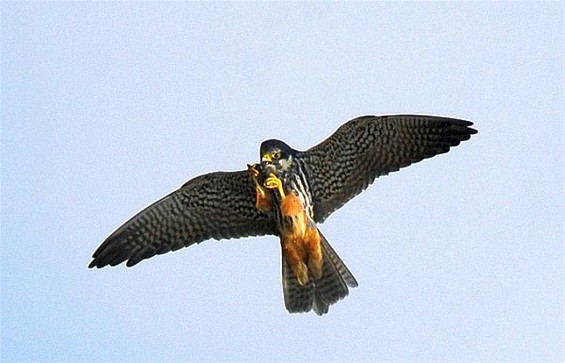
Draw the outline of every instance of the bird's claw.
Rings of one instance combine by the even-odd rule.
[[[280,186],[282,185],[282,181],[273,173],[271,173],[267,179],[265,181],[265,186],[270,189],[276,189]]]
[[[285,193],[282,184],[282,180],[273,173],[271,173],[267,179],[266,179],[264,184],[266,188],[271,189],[277,189],[282,197],[285,197]]]

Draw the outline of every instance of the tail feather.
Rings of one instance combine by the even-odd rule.
[[[329,306],[333,304],[347,296],[349,292],[348,287],[354,288],[358,285],[357,281],[341,259],[324,236],[320,232],[322,250],[324,258],[322,276],[319,280],[315,282],[315,294],[313,308],[315,314],[322,315],[328,312]]]
[[[300,285],[296,276],[283,256],[282,261],[282,277],[284,300],[286,309],[292,313],[308,312],[308,311],[312,310],[314,299],[315,284],[312,278],[304,285]]]
[[[323,261],[322,276],[316,280],[311,274],[307,284],[301,286],[298,282],[296,277],[291,269],[283,257],[282,264],[283,286],[285,305],[288,311],[292,313],[305,312],[312,310],[318,315],[323,315],[329,311],[329,306],[333,304],[347,296],[349,292],[348,286],[352,288],[358,286],[357,281],[341,259],[320,231],[321,244],[324,262]]]
[[[358,286],[358,283],[353,275],[329,243],[323,234],[319,231],[321,239],[321,244],[324,258],[329,260],[329,263],[333,266],[337,273],[349,287],[353,288]]]

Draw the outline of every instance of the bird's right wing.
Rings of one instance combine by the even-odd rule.
[[[235,172],[215,172],[199,176],[189,181],[180,188],[149,206],[127,221],[106,239],[94,253],[89,267],[113,266],[127,260],[127,266],[132,266],[144,259],[188,246],[212,238],[216,239],[233,238],[271,234],[278,234],[272,215],[258,211],[255,205],[255,189],[247,170]]]
[[[362,191],[378,177],[398,170],[411,164],[449,151],[449,149],[468,139],[478,131],[470,127],[474,124],[468,121],[444,117],[415,115],[396,115],[392,116],[364,116],[348,121],[323,142],[300,154],[307,172],[313,197],[314,213],[314,220],[319,223],[333,212]]]

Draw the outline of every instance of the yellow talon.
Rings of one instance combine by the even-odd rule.
[[[283,188],[281,179],[276,176],[275,174],[271,173],[267,179],[265,181],[265,187],[271,189],[277,189],[283,199],[285,197],[285,193]]]

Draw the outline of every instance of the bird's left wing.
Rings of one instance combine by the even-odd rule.
[[[127,266],[132,266],[144,259],[188,246],[212,238],[216,239],[233,238],[271,234],[278,234],[272,216],[258,211],[255,205],[255,189],[247,171],[215,172],[199,176],[189,181],[180,188],[149,206],[127,221],[106,239],[94,253],[90,268],[95,267],[114,266],[127,260]]]
[[[477,132],[472,126],[472,122],[452,118],[420,115],[393,115],[389,116],[363,116],[349,121],[343,125],[324,141],[299,155],[304,164],[312,192],[314,208],[314,218],[316,222],[321,222],[334,211],[365,189],[376,178],[430,157],[447,152],[453,147],[468,139]]]

